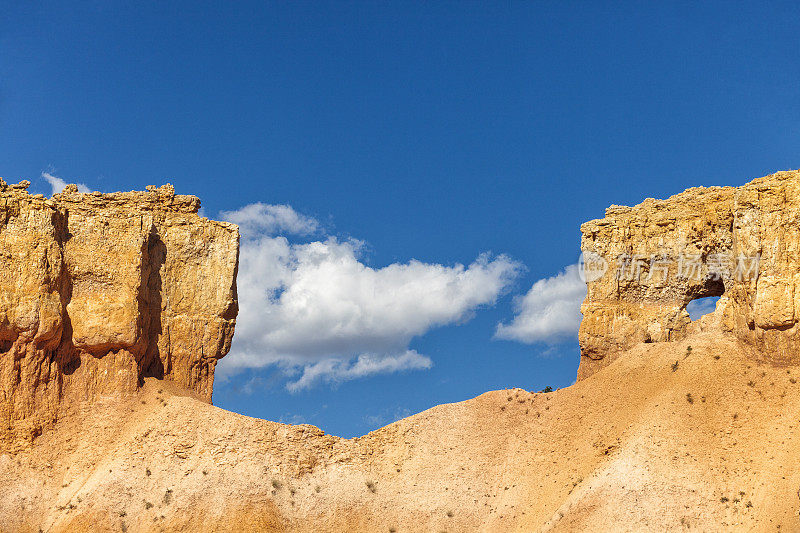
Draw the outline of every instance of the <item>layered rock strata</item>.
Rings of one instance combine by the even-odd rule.
[[[210,402],[216,361],[229,351],[237,313],[236,275],[238,256],[238,229],[232,224],[211,221],[198,216],[199,198],[175,194],[171,184],[141,192],[80,194],[74,185],[50,199],[27,193],[28,182],[10,186],[0,179],[0,398],[0,449],[13,449],[27,444],[71,405],[109,393],[119,395],[137,391],[146,376],[164,379],[196,393],[200,398]]]
[[[611,362],[622,352],[639,343],[672,341],[684,338],[691,323],[686,307],[692,300],[710,296],[721,296],[714,317],[723,331],[732,332],[779,362],[798,358],[800,347],[800,176],[800,171],[786,171],[759,178],[741,187],[692,188],[664,200],[647,199],[635,207],[612,206],[606,210],[605,218],[582,224],[582,247],[586,266],[588,293],[581,309],[583,316],[579,336],[582,356],[578,376],[584,378]]]

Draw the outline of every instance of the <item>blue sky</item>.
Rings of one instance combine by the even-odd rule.
[[[179,192],[201,196],[206,216],[235,218],[252,226],[242,252],[250,258],[249,304],[232,353],[215,388],[214,404],[243,414],[288,422],[309,422],[337,435],[353,436],[439,403],[464,400],[490,389],[564,387],[574,380],[579,354],[574,330],[576,286],[557,275],[578,259],[581,222],[600,217],[608,204],[635,204],[647,197],[665,197],[695,185],[737,185],[772,171],[800,167],[800,44],[798,7],[790,3],[615,3],[613,7],[591,2],[379,3],[38,2],[3,4],[0,21],[0,174],[8,180],[30,179],[36,192],[52,192],[42,173],[104,191],[140,189],[170,181]],[[518,327],[497,340],[497,324],[509,324],[518,316]]]

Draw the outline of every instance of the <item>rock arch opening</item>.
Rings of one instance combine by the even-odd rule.
[[[688,313],[691,320],[694,321],[706,315],[714,312],[718,301],[725,292],[725,285],[722,277],[708,277],[698,286],[691,289],[688,295],[689,299],[685,308]]]
[[[706,297],[698,298],[691,301],[687,304],[686,309],[691,320],[695,321],[708,314],[713,313],[720,298],[720,296],[708,296]]]

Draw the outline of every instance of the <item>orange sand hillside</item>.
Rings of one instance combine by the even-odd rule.
[[[707,330],[677,343],[642,344],[583,381],[546,395],[517,389],[490,392],[465,402],[438,406],[358,438],[346,440],[328,436],[312,426],[291,426],[240,416],[214,407],[151,379],[136,399],[123,401],[111,397],[90,409],[70,414],[18,456],[0,456],[0,528],[4,531],[265,531],[682,531],[798,531],[800,474],[800,367],[759,362],[760,356],[730,336]]]

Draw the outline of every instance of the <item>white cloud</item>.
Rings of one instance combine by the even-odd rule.
[[[363,243],[356,240],[342,241],[334,237],[307,243],[291,243],[284,236],[269,236],[251,231],[243,235],[238,281],[240,310],[231,353],[222,360],[219,367],[223,375],[242,369],[277,365],[288,374],[295,372],[300,377],[287,385],[288,390],[296,391],[322,383],[335,383],[375,374],[428,368],[433,364],[429,358],[408,348],[411,340],[436,327],[465,321],[481,306],[492,305],[518,274],[522,266],[505,256],[491,257],[487,254],[480,255],[472,264],[447,266],[416,261],[373,268],[359,261]],[[277,229],[270,210],[248,206],[225,217],[230,221],[247,220],[251,227],[268,233]],[[267,221],[259,221],[252,213],[263,212]],[[285,213],[284,220],[296,220],[292,213]],[[317,228],[317,224],[305,223],[298,227]]]
[[[577,334],[581,319],[580,306],[586,295],[586,283],[580,278],[578,265],[570,265],[558,275],[535,282],[527,294],[516,299],[515,304],[517,314],[509,324],[498,324],[495,338],[530,343],[539,342],[554,343]]]
[[[305,366],[301,377],[297,380],[287,384],[287,389],[293,392],[309,388],[320,382],[335,383],[377,374],[392,373],[405,370],[428,369],[433,365],[431,359],[413,350],[409,350],[398,356],[361,354],[354,361],[345,359],[330,358]]]
[[[47,172],[42,172],[41,177],[47,181],[50,185],[52,189],[51,195],[61,193],[68,184],[66,181]],[[83,193],[88,193],[92,190],[86,185],[82,183],[78,183],[78,192]]]
[[[261,234],[273,235],[281,232],[294,235],[308,235],[318,231],[319,223],[314,219],[297,213],[290,205],[273,205],[261,203],[254,203],[235,211],[224,211],[220,214],[224,219],[240,226],[241,234],[245,237],[255,237]]]

